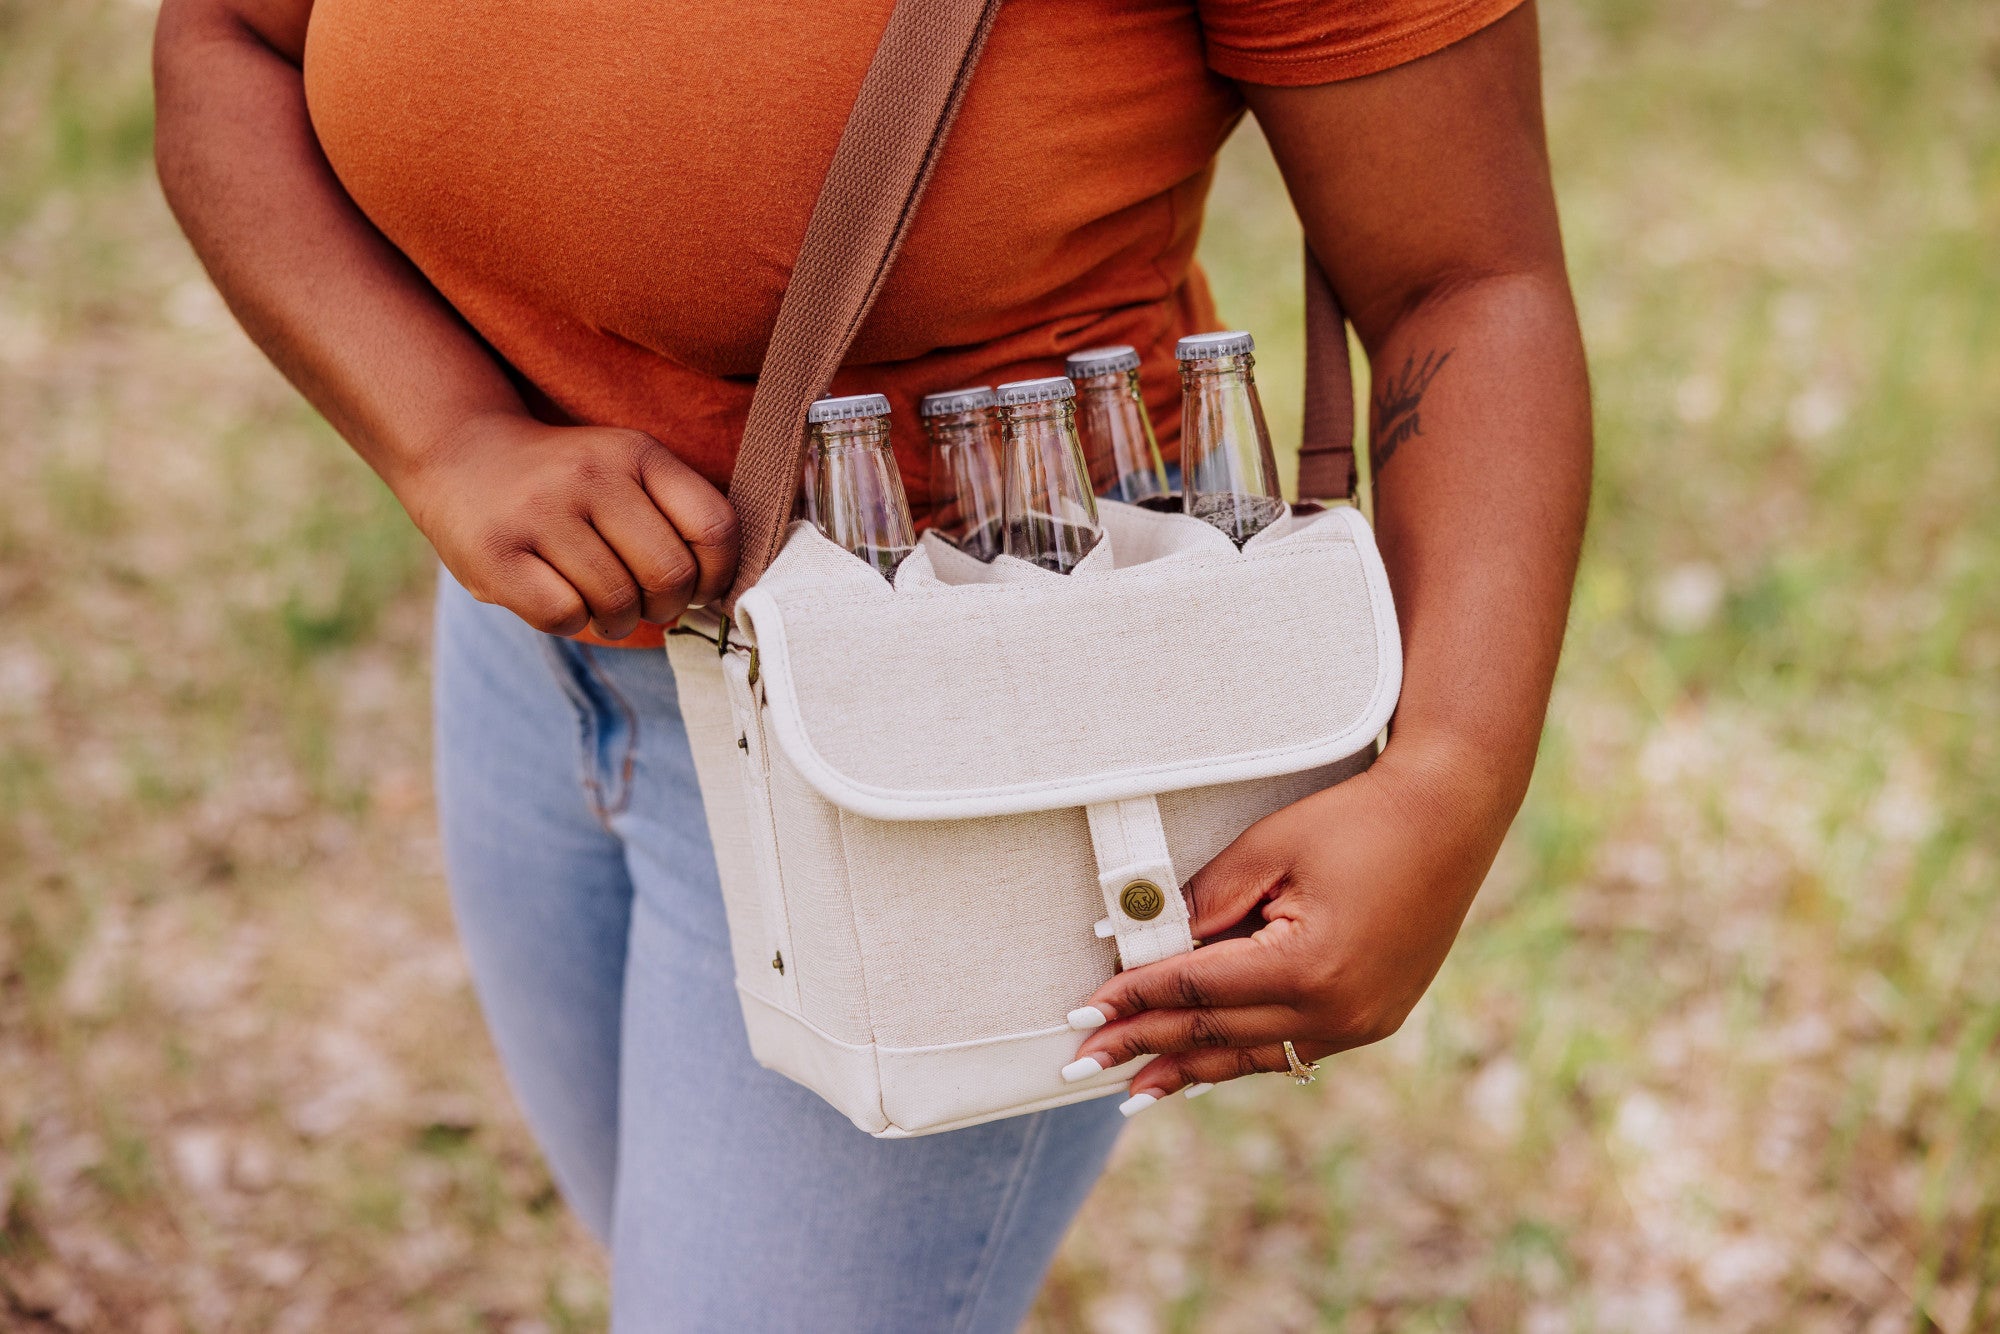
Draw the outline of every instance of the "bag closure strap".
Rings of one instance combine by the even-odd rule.
[[[1115,938],[1122,966],[1129,969],[1193,950],[1186,904],[1173,865],[1157,800],[1147,797],[1093,804],[1085,808],[1099,873],[1099,883],[1107,915],[1097,926],[1098,936]]]
[[[1001,0],[898,0],[859,91],[818,198],[777,316],[749,411],[729,491],[742,534],[740,567],[723,605],[728,609],[761,575],[782,545],[803,468],[807,409],[830,385],[895,259],[953,122]]]

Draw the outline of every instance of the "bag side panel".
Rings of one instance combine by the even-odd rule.
[[[781,748],[771,746],[768,776],[782,878],[783,898],[793,940],[800,1015],[812,1025],[845,1043],[868,1044],[874,1040],[869,1001],[869,983],[856,928],[856,913],[840,811],[817,793],[793,768]]]
[[[784,1008],[795,1012],[800,1008],[798,977],[788,915],[782,892],[782,874],[768,782],[770,751],[756,686],[751,682],[747,662],[740,654],[722,657],[722,672],[732,711],[732,724],[737,732],[737,767],[744,794],[756,889],[765,934],[756,951],[770,950],[765,966],[772,976],[759,976]]]
[[[752,816],[733,715],[720,660],[713,646],[693,636],[668,636],[666,653],[674,674],[680,709],[687,731],[721,883],[735,971],[739,984],[779,1005],[786,1003],[780,977],[770,966],[769,939],[762,902],[764,895],[752,842]]]

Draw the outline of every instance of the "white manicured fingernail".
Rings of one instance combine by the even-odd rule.
[[[1154,1094],[1142,1093],[1131,1097],[1120,1104],[1119,1109],[1122,1115],[1128,1118],[1149,1107],[1158,1101]]]
[[[1067,1016],[1068,1025],[1071,1029],[1081,1031],[1096,1029],[1102,1026],[1109,1020],[1105,1012],[1094,1006],[1083,1006],[1069,1012]]]
[[[1185,1098],[1191,1099],[1199,1097],[1213,1090],[1216,1085],[1212,1082],[1202,1082],[1187,1086],[1184,1091]]]
[[[1064,1080],[1073,1083],[1102,1073],[1106,1067],[1094,1056],[1083,1056],[1063,1067],[1061,1073]]]

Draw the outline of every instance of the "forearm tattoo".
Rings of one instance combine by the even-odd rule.
[[[1426,392],[1455,349],[1447,349],[1441,353],[1427,350],[1419,364],[1414,352],[1409,356],[1400,372],[1389,376],[1372,393],[1370,441],[1373,469],[1378,475],[1401,444],[1412,437],[1423,434],[1420,409]]]

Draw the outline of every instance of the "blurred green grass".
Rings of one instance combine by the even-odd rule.
[[[2000,764],[2000,8],[1971,1],[1583,0],[1543,11],[1550,132],[1595,388],[1600,457],[1591,533],[1541,767],[1524,814],[1435,993],[1392,1042],[1340,1059],[1310,1095],[1271,1080],[1142,1117],[1064,1251],[1032,1326],[1047,1331],[1988,1329],[2000,1324]],[[485,1052],[440,893],[426,787],[424,668],[429,557],[388,496],[237,334],[167,218],[147,169],[147,6],[127,0],[0,1],[0,1327],[140,1330],[601,1328],[602,1268],[555,1200]],[[1228,320],[1255,330],[1274,428],[1296,434],[1298,235],[1275,172],[1250,126],[1226,150],[1201,254]]]

